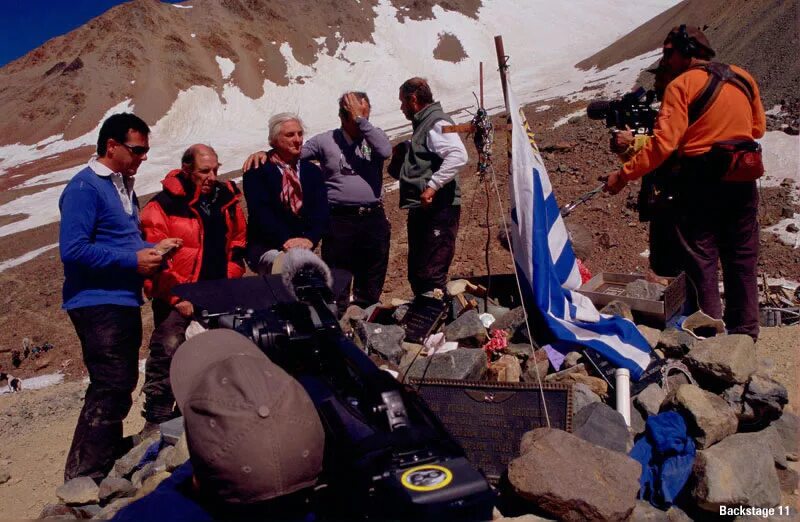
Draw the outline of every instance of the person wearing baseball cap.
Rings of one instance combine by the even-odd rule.
[[[697,300],[691,299],[699,309],[716,319],[723,318],[729,333],[746,334],[757,340],[759,330],[757,271],[759,241],[757,177],[764,173],[757,139],[763,137],[766,129],[766,118],[757,83],[748,72],[737,66],[710,61],[716,54],[702,29],[684,24],[671,29],[664,42],[660,68],[673,79],[667,84],[652,138],[618,170],[607,174],[606,190],[615,195],[629,183],[658,168],[676,153],[679,159],[679,200],[673,225],[680,248],[680,258]],[[718,280],[718,267],[722,265],[726,309],[723,317]],[[749,154],[747,162],[734,160],[745,153]]]
[[[194,520],[246,519],[270,517],[303,520],[313,519],[309,495],[322,469],[325,437],[323,428],[313,402],[299,382],[273,363],[247,338],[233,331],[220,329],[202,333],[186,341],[175,353],[170,368],[170,379],[176,401],[183,415],[190,459],[148,495],[124,508],[113,519],[118,521],[151,520]]]

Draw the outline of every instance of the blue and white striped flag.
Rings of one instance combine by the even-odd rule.
[[[615,316],[601,315],[589,299],[575,291],[582,283],[575,255],[543,162],[534,142],[528,134],[529,128],[509,85],[508,98],[512,124],[512,156],[510,164],[510,185],[513,250],[518,275],[529,313],[534,314],[547,326],[556,344],[560,342],[580,345],[594,350],[618,367],[629,369],[632,379],[637,380],[650,363],[650,347],[632,321]]]

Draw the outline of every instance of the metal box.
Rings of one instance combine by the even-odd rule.
[[[662,326],[666,324],[672,317],[682,309],[686,298],[686,277],[683,272],[674,278],[665,278],[669,283],[664,292],[662,300],[658,301],[629,297],[624,295],[627,284],[639,279],[645,279],[645,275],[637,274],[627,274],[603,272],[596,275],[577,290],[588,298],[600,309],[615,299],[626,303],[630,306],[635,318]]]

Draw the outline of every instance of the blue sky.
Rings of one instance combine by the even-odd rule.
[[[0,0],[0,67],[34,49],[53,37],[67,33],[114,6],[125,2],[118,0]],[[173,4],[179,0],[170,0]]]

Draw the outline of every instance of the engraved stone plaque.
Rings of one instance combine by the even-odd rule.
[[[572,426],[572,392],[570,386],[562,384],[547,384],[540,387],[523,383],[491,383],[444,380],[412,380],[411,384],[457,442],[461,445],[470,461],[481,469],[491,481],[496,482],[505,471],[509,462],[519,456],[520,441],[524,433],[535,428],[547,427],[547,416],[550,421],[550,427],[570,431]]]

